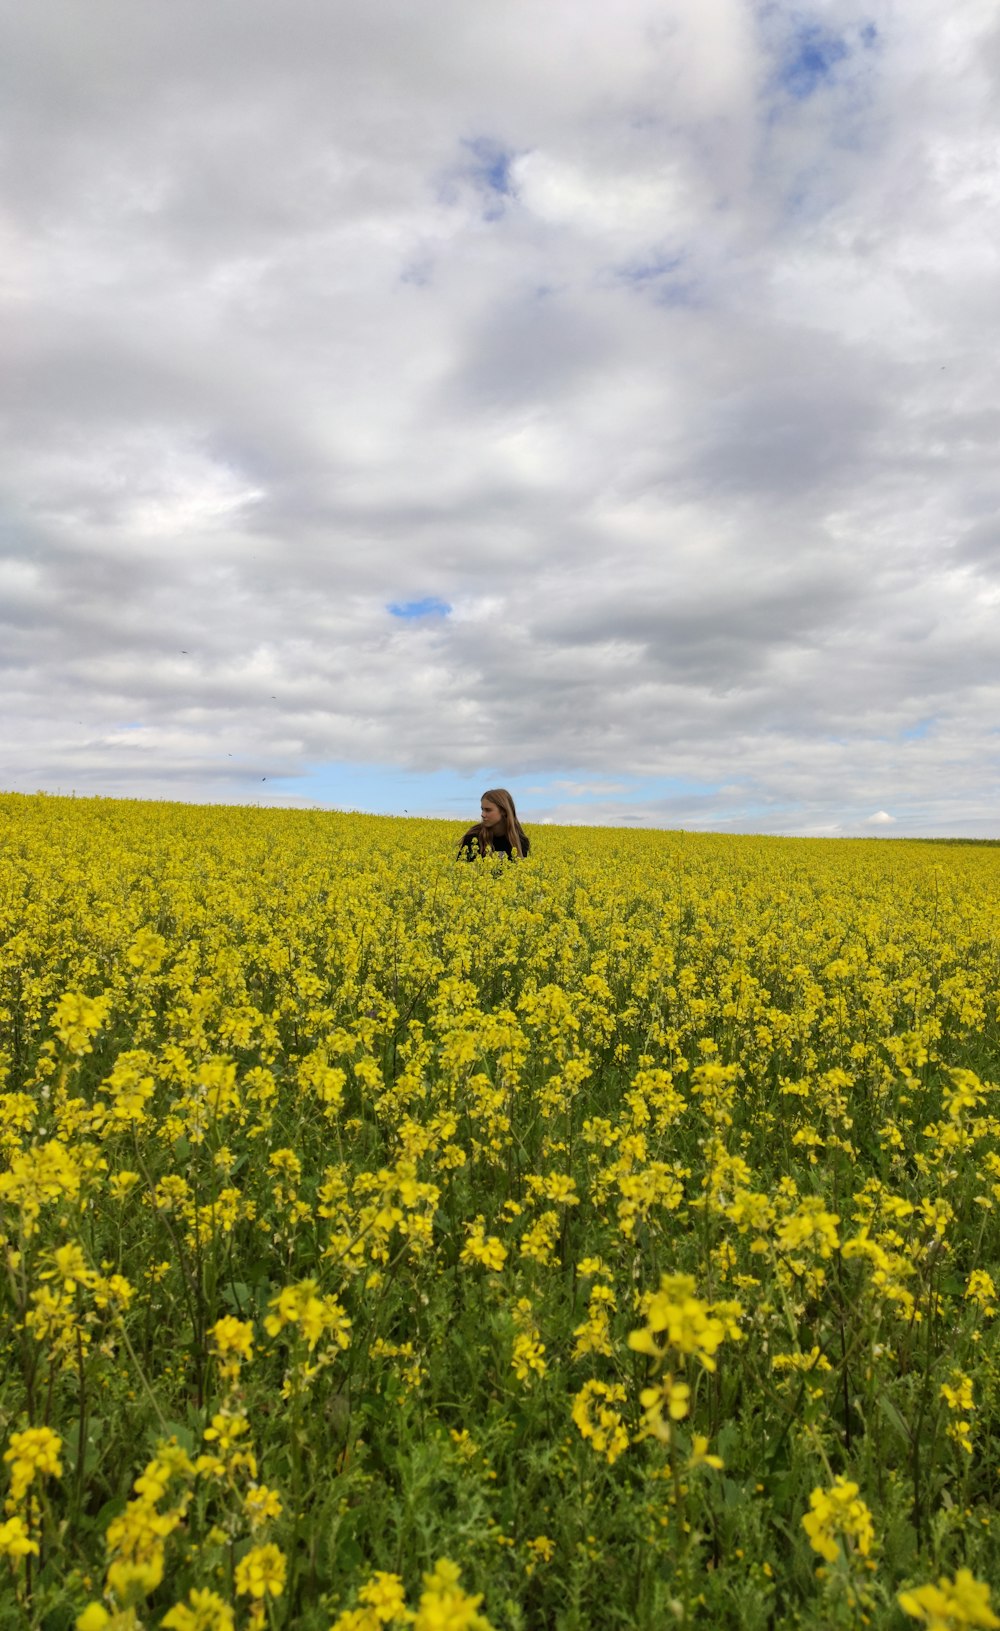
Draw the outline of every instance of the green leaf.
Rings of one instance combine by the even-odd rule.
[[[348,1576],[358,1569],[362,1562],[364,1555],[363,1550],[355,1537],[350,1534],[346,1534],[339,1540],[336,1550],[336,1561],[338,1569]]]
[[[880,1394],[878,1401],[879,1412],[888,1423],[908,1446],[912,1444],[912,1432],[894,1402],[886,1394]]]
[[[195,1452],[196,1441],[194,1432],[189,1425],[175,1421],[167,1421],[166,1426],[168,1435],[176,1438],[178,1444],[189,1456]],[[158,1429],[155,1435],[157,1439],[162,1438],[162,1432]]]

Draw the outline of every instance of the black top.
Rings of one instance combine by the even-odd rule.
[[[481,858],[478,838],[479,828],[475,827],[465,834],[461,844],[460,857],[468,862]],[[505,834],[492,840],[491,853],[498,854],[511,858],[514,853],[509,840]],[[522,830],[521,839],[525,858],[529,852],[530,840]]]

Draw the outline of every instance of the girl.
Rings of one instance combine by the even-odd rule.
[[[492,853],[502,854],[512,859],[527,857],[530,842],[517,818],[513,799],[506,789],[493,789],[481,794],[481,822],[470,827],[461,840],[457,858],[471,860]]]

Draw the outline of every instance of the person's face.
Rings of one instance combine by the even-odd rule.
[[[481,802],[481,818],[484,825],[489,829],[495,828],[503,823],[504,818],[502,810],[490,800],[484,798]]]

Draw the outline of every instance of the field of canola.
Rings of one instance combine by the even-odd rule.
[[[994,1627],[1000,1567],[1000,1103],[1000,847],[762,839],[537,827],[528,863],[454,863],[458,827],[383,817],[0,796],[0,1296],[0,1626],[107,1628],[485,1631],[621,1627]]]

